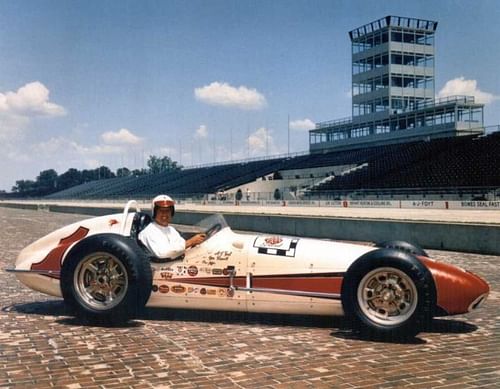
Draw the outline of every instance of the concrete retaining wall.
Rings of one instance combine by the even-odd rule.
[[[425,248],[478,253],[485,254],[500,255],[500,227],[493,225],[458,224],[427,222],[405,221],[394,221],[366,219],[325,218],[311,217],[289,216],[246,214],[223,214],[231,227],[236,230],[250,231],[307,237],[359,241],[368,241],[379,242],[387,240],[403,240],[417,243]],[[177,212],[175,222],[181,224],[194,224],[211,213],[189,212]]]
[[[484,224],[424,222],[420,221],[407,221],[364,219],[289,216],[279,215],[224,213],[226,219],[231,227],[236,230],[259,232],[317,238],[322,238],[357,241],[370,241],[377,242],[387,240],[404,240],[417,243],[425,248],[477,253],[483,254],[500,255],[500,226]],[[119,207],[93,207],[45,204],[47,205],[5,203],[0,206],[55,212],[74,213],[95,216],[121,212],[123,208]],[[177,210],[174,223],[192,225],[212,213],[207,212],[181,211]]]

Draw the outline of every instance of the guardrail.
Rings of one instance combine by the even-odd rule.
[[[411,200],[252,200],[248,201],[244,200],[240,201],[230,200],[199,200],[185,199],[176,201],[178,205],[212,205],[223,206],[260,207],[315,207],[319,208],[323,207],[328,208],[382,208],[407,209],[474,210],[489,210],[500,211],[500,200],[468,201],[426,200],[427,199]],[[126,200],[120,201],[116,199],[109,200],[68,200],[64,201],[58,200],[28,200],[0,201],[0,206],[7,206],[10,204],[22,204],[31,205],[39,210],[43,210],[48,209],[51,205],[74,206],[80,205],[85,206],[106,206],[118,208],[122,208]],[[136,204],[143,209],[150,209],[150,200],[139,199]]]

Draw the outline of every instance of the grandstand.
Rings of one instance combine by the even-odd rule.
[[[421,198],[454,199],[495,199],[500,196],[500,127],[484,129],[483,106],[471,96],[451,96],[435,100],[434,37],[438,22],[395,16],[387,16],[348,32],[352,45],[352,118],[317,123],[309,133],[309,153],[228,163],[143,176],[116,178],[90,182],[47,196],[54,199],[72,198],[85,199],[108,198],[148,198],[160,193],[168,193],[180,198],[209,198],[222,191],[230,199],[234,199],[237,192],[252,193],[252,200],[297,199]]]
[[[310,195],[317,194],[328,194],[338,198],[343,194],[355,191],[362,191],[374,193],[416,193],[437,192],[448,193],[448,198],[453,193],[460,195],[468,193],[473,196],[479,194],[494,193],[496,189],[500,187],[500,132],[496,132],[486,136],[465,136],[435,140],[428,142],[414,142],[393,146],[383,147],[384,152],[372,158],[366,158],[366,162],[363,168],[351,173],[340,176],[319,185],[312,187],[309,191]]]
[[[90,182],[47,196],[53,199],[75,198],[82,199],[113,198],[148,198],[160,193],[168,193],[179,197],[204,198],[208,194],[214,194],[222,190],[226,191],[229,197],[233,198],[236,191],[264,181],[274,189],[268,192],[287,187],[300,185],[306,198],[349,198],[370,195],[379,198],[413,194],[420,195],[439,194],[440,198],[467,198],[495,196],[500,187],[500,129],[484,136],[473,135],[387,145],[353,150],[344,150],[242,162],[197,168],[190,168],[177,171],[134,177],[124,177]],[[312,185],[299,184],[313,180]],[[292,190],[284,191],[290,195]]]

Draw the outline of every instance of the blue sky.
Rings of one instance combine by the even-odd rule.
[[[387,15],[407,16],[439,21],[436,37],[436,94],[473,94],[485,103],[485,124],[500,124],[500,84],[499,69],[500,9],[498,1],[293,1],[10,1],[0,0],[0,140],[4,146],[1,168],[0,189],[10,190],[16,179],[35,179],[41,170],[53,168],[60,174],[72,167],[81,169],[99,166],[141,168],[150,154],[168,155],[186,166],[284,153],[288,151],[288,116],[290,120],[290,152],[308,150],[308,128],[315,122],[351,116],[351,48],[347,31]]]

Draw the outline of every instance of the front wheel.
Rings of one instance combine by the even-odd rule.
[[[382,248],[391,248],[411,254],[417,256],[423,256],[428,257],[428,253],[418,245],[414,243],[410,243],[405,241],[393,240],[381,242],[376,244],[377,247]]]
[[[348,270],[342,285],[342,303],[346,316],[352,323],[354,327],[375,338],[390,339],[402,338],[415,336],[432,317],[433,308],[435,304],[435,288],[432,276],[428,269],[412,255],[393,249],[381,249],[367,253],[354,262]]]
[[[135,317],[140,309],[144,307],[151,293],[152,279],[152,271],[147,257],[133,240],[119,235],[111,234],[98,234],[85,239],[78,243],[69,253],[63,264],[61,274],[61,289],[65,302],[76,310],[77,315],[84,319],[109,324],[124,322]]]

